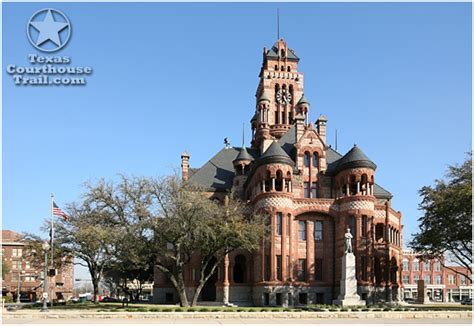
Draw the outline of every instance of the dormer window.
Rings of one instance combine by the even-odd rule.
[[[280,54],[281,52],[281,58],[284,58],[286,54],[284,49],[281,49]]]

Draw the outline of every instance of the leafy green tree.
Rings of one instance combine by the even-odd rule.
[[[425,214],[419,219],[421,232],[415,233],[410,245],[415,251],[420,252],[422,257],[429,258],[438,258],[443,265],[449,269],[449,264],[454,264],[465,267],[470,271],[472,264],[472,152],[462,165],[449,166],[445,180],[436,180],[434,186],[425,186],[419,192],[422,197],[420,208]],[[471,275],[456,269],[452,270],[471,279]]]

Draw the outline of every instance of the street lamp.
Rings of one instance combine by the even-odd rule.
[[[18,267],[18,278],[17,295],[17,304],[19,304],[21,303],[20,299],[21,293],[21,281],[22,263],[22,257],[20,257],[19,263],[17,267]]]
[[[42,246],[43,251],[44,249],[45,257],[44,273],[43,288],[43,306],[41,310],[41,312],[48,312],[47,304],[48,292],[47,279],[48,259],[48,250],[50,249],[50,245],[46,242],[44,242]]]

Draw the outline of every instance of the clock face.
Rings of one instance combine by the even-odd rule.
[[[286,104],[291,102],[292,98],[292,97],[291,93],[285,90],[279,90],[276,94],[276,99],[277,103]]]

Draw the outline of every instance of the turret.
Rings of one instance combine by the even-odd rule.
[[[296,106],[296,110],[297,114],[301,114],[303,115],[305,119],[305,123],[308,124],[308,118],[309,108],[310,104],[306,97],[305,97],[303,93],[302,95],[298,102]]]
[[[185,150],[181,156],[182,179],[184,182],[188,181],[189,169],[189,162],[190,156]]]
[[[326,142],[326,129],[327,119],[324,115],[320,115],[320,116],[316,122],[316,124],[317,132],[325,144]]]
[[[374,177],[376,168],[376,164],[369,159],[357,145],[353,145],[355,146],[339,160],[335,170],[336,186],[337,187],[336,191],[337,197],[344,196],[354,196],[359,195],[374,196]]]

